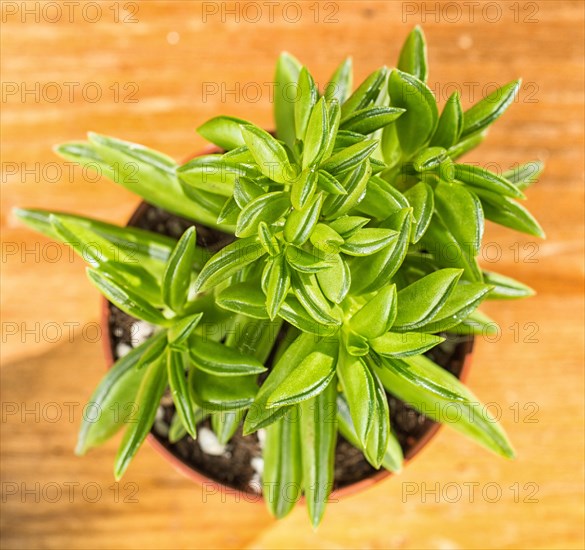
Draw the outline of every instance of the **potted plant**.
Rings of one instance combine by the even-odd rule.
[[[304,494],[312,525],[320,523],[331,488],[340,485],[334,460],[350,450],[356,461],[342,471],[365,466],[364,480],[380,468],[399,472],[405,454],[410,457],[428,437],[430,421],[444,422],[499,455],[514,456],[505,433],[457,377],[469,355],[473,336],[493,329],[490,320],[476,309],[483,300],[529,297],[533,290],[507,277],[482,270],[477,262],[486,219],[542,238],[541,227],[518,201],[542,167],[536,162],[500,175],[457,159],[483,141],[490,125],[507,109],[519,89],[518,80],[505,85],[464,112],[456,92],[440,112],[427,85],[426,46],[418,27],[406,38],[396,69],[378,68],[352,92],[352,61],[345,59],[320,93],[308,70],[289,54],[282,54],[276,68],[275,130],[273,134],[241,118],[217,116],[201,126],[198,132],[220,149],[180,164],[143,146],[92,133],[87,141],[57,146],[60,156],[99,170],[146,200],[125,229],[77,215],[19,208],[17,217],[36,230],[69,244],[89,263],[88,277],[107,299],[108,350],[116,361],[90,398],[98,413],[83,421],[76,450],[80,455],[125,429],[115,463],[115,476],[120,479],[145,438],[152,432],[159,445],[182,457],[183,470],[195,454],[208,467],[190,467],[211,479],[241,488],[231,465],[244,457],[253,463],[269,510],[282,518]],[[424,430],[407,432],[394,407],[412,413]],[[447,409],[456,406],[456,421]]]

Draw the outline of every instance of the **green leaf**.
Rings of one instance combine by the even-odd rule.
[[[463,164],[454,164],[454,175],[456,179],[461,181],[475,189],[488,191],[503,196],[517,198],[525,198],[524,194],[513,184],[502,177],[478,166]]]
[[[279,313],[280,317],[301,331],[320,336],[328,336],[336,333],[338,328],[336,324],[329,325],[317,322],[308,314],[306,310],[297,298],[289,295],[281,307]]]
[[[325,98],[321,98],[314,108],[310,117],[308,124],[303,151],[302,164],[303,171],[314,163],[318,163],[325,153],[328,137],[329,127],[329,123],[326,103]]]
[[[366,140],[366,136],[360,133],[353,131],[343,130],[339,130],[336,135],[334,146],[335,149],[343,149],[352,145],[362,142]]]
[[[235,433],[244,415],[245,411],[241,409],[237,410],[215,412],[211,413],[211,427],[220,445],[226,445]]]
[[[128,287],[121,281],[94,269],[88,268],[87,273],[90,280],[106,298],[124,312],[133,317],[158,325],[165,326],[169,324],[169,320],[164,317],[160,310],[154,307],[139,294]]]
[[[290,207],[289,197],[287,193],[280,191],[264,194],[251,201],[243,208],[238,217],[236,229],[236,236],[241,237],[249,237],[257,233],[259,223],[263,221],[270,225],[275,222],[285,214]]]
[[[324,91],[324,95],[328,103],[337,100],[339,104],[343,104],[351,92],[353,81],[352,59],[348,57],[338,66],[331,78],[325,87]]]
[[[440,182],[435,189],[434,195],[436,211],[445,225],[449,227],[451,233],[459,243],[465,246],[470,246],[474,255],[478,255],[483,235],[484,225],[483,209],[480,202],[476,195],[458,183],[450,184]]]
[[[284,237],[287,242],[298,245],[303,245],[309,238],[318,221],[323,203],[323,195],[319,194],[301,209],[293,210],[287,217],[284,228]]]
[[[422,82],[413,76],[395,69],[390,75],[388,88],[392,105],[407,110],[396,122],[396,128],[401,147],[405,155],[409,156],[429,142],[435,130],[438,119],[438,112],[435,99],[429,88]]]
[[[188,380],[192,398],[197,405],[208,411],[216,411],[221,412],[244,409],[252,403],[257,392],[256,375],[238,376],[216,376],[198,368],[194,368],[189,371]]]
[[[244,415],[244,410],[240,409],[235,411],[224,411],[216,412],[211,415],[211,425],[220,445],[226,445],[236,432]]]
[[[545,234],[542,228],[538,222],[530,213],[526,208],[517,202],[506,197],[501,197],[493,193],[482,191],[477,192],[481,200],[485,216],[489,220],[509,228],[541,238],[545,238]]]
[[[401,209],[410,207],[409,203],[402,193],[378,176],[375,175],[370,177],[366,188],[366,192],[364,198],[359,203],[356,208],[370,217],[381,220],[384,220]]]
[[[458,92],[454,92],[447,101],[438,122],[436,130],[430,142],[431,146],[436,146],[443,147],[448,149],[456,144],[460,138],[463,127],[463,112]]]
[[[312,334],[302,333],[287,347],[284,352],[276,361],[268,376],[261,386],[252,405],[251,405],[246,417],[243,430],[244,435],[248,435],[259,429],[267,426],[282,416],[289,408],[272,409],[267,407],[270,395],[286,380],[290,378],[291,374],[303,360],[307,356],[315,350],[318,344],[318,339]]]
[[[490,299],[514,299],[527,297],[535,295],[535,291],[531,288],[509,277],[493,272],[484,271],[484,282],[494,287],[487,298]]]
[[[392,229],[382,228],[363,228],[358,230],[346,239],[341,246],[341,251],[347,255],[356,256],[369,256],[381,250],[397,240],[398,233]]]
[[[434,196],[433,191],[427,183],[421,181],[405,192],[404,195],[413,209],[413,215],[415,222],[412,226],[411,237],[411,243],[417,243],[423,237],[430,224],[434,208]]]
[[[451,159],[455,160],[459,158],[468,152],[472,150],[482,143],[485,138],[488,132],[486,131],[474,134],[462,139],[457,143],[449,148],[447,152]]]
[[[196,235],[196,231],[195,226],[191,226],[182,236],[175,247],[169,259],[163,276],[162,287],[162,296],[164,303],[174,311],[180,311],[186,301],[192,273],[195,253]]]
[[[351,417],[348,404],[341,394],[339,395],[337,401],[338,416],[337,414],[339,432],[343,437],[355,447],[360,448],[360,444]],[[391,431],[388,435],[388,445],[382,462],[382,466],[391,472],[400,473],[402,469],[403,459],[402,450],[398,441]]]
[[[192,362],[196,368],[215,376],[216,378],[225,377],[235,377],[258,374],[266,371],[266,368],[258,360],[251,356],[244,354],[237,350],[204,337],[193,335],[190,340],[189,353]]]
[[[344,239],[328,225],[323,223],[318,223],[314,229],[310,236],[310,240],[314,247],[326,254],[338,253],[339,247],[343,244]]]
[[[276,124],[276,133],[279,139],[285,142],[289,147],[293,147],[295,140],[295,119],[294,114],[295,104],[293,100],[294,95],[291,95],[291,88],[295,93],[302,66],[296,58],[287,52],[282,52],[276,65],[275,76],[274,117]]]
[[[331,221],[328,225],[342,237],[345,239],[356,233],[360,229],[364,227],[371,220],[368,218],[357,216],[351,216],[345,215]]]
[[[369,340],[377,338],[389,330],[395,320],[397,313],[397,294],[395,285],[391,285],[385,287],[379,291],[363,306],[351,317],[350,326],[353,330],[360,334]]]
[[[301,141],[305,139],[305,134],[313,108],[317,102],[319,94],[313,79],[306,67],[302,67],[299,75],[297,87],[297,98],[294,103],[295,129],[296,138]]]
[[[446,160],[448,159],[445,148],[440,147],[429,147],[423,150],[413,159],[413,167],[417,172],[434,171]]]
[[[392,107],[379,106],[363,109],[349,113],[346,117],[341,119],[340,124],[340,129],[342,130],[354,132],[365,135],[372,133],[384,127],[393,122],[405,112],[404,109]]]
[[[431,334],[420,332],[411,332],[397,333],[389,332],[370,341],[371,345],[375,352],[383,356],[392,357],[404,357],[421,354],[437,345],[445,340],[445,338]]]
[[[188,387],[186,372],[186,366],[184,361],[183,352],[177,351],[169,348],[167,354],[167,363],[168,377],[171,393],[176,409],[187,432],[194,438],[196,438],[197,428],[197,418]]]
[[[327,325],[331,325],[340,324],[340,321],[334,316],[330,306],[321,289],[314,274],[304,273],[293,273],[292,286],[295,295],[305,310],[316,322]]]
[[[490,285],[479,283],[471,283],[467,284],[460,284],[455,288],[446,301],[434,317],[431,322],[420,327],[417,330],[428,332],[437,332],[447,330],[455,326],[467,318],[479,305],[488,295],[492,288]]]
[[[337,139],[341,117],[341,109],[339,104],[336,100],[327,105],[328,118],[327,137],[325,144],[323,156],[318,157],[319,160],[330,157],[335,147],[336,147]]]
[[[82,455],[92,448],[99,446],[113,436],[120,428],[133,419],[136,394],[144,373],[135,368],[145,351],[152,344],[150,339],[132,350],[113,365],[103,377],[91,396],[85,409],[88,413],[83,415],[75,451],[76,455]]]
[[[217,285],[217,284],[233,275],[249,264],[260,259],[265,253],[262,245],[258,242],[256,237],[249,237],[247,238],[242,238],[228,245],[215,254],[205,265],[201,271],[198,278],[195,283],[195,291],[202,292]]]
[[[303,161],[302,166],[304,170],[315,163],[317,163],[322,159],[327,147],[327,141],[329,133],[329,119],[327,115],[327,105],[323,96],[312,111],[307,129],[307,133],[305,137],[305,143],[303,149]]]
[[[375,410],[375,387],[372,375],[362,358],[349,355],[341,347],[337,371],[343,391],[346,398],[355,432],[360,446],[365,449],[367,441],[366,437],[371,427]]]
[[[439,217],[435,216],[421,240],[420,245],[434,256],[432,257],[438,265],[442,267],[452,267],[464,269],[464,277],[470,281],[477,281],[481,282],[482,278],[481,272],[474,256],[473,251],[469,243],[460,243],[447,226]]]
[[[397,238],[393,244],[370,256],[354,260],[352,267],[353,274],[352,283],[352,292],[357,294],[375,291],[387,285],[403,262],[408,249],[411,231],[411,208],[404,208],[384,221],[382,225],[391,228],[398,232]]]
[[[242,125],[241,128],[243,138],[255,159],[261,172],[267,177],[279,183],[286,183],[292,180],[294,175],[293,167],[290,164],[287,153],[283,146],[267,132],[253,125]]]
[[[239,208],[243,209],[251,202],[264,194],[264,189],[253,180],[244,176],[241,176],[235,179],[233,197]]]
[[[267,401],[267,408],[275,408],[302,402],[319,394],[328,386],[335,374],[337,358],[336,344],[321,342],[318,349],[312,352],[299,363],[289,377],[282,381],[280,385],[270,395]]]
[[[271,514],[278,519],[285,517],[292,510],[302,494],[301,486],[302,479],[301,442],[300,436],[299,413],[295,406],[290,413],[267,427],[265,444],[263,448],[264,468],[262,477],[263,489],[263,495]]]
[[[351,273],[348,265],[339,254],[331,254],[326,258],[333,264],[331,268],[317,273],[317,279],[324,295],[332,302],[338,304],[342,302],[348,293],[351,285]]]
[[[398,310],[393,329],[402,332],[407,332],[427,324],[433,319],[455,287],[462,273],[461,269],[442,269],[422,278],[398,292]]]
[[[521,80],[516,80],[505,85],[490,94],[474,105],[464,113],[464,122],[462,136],[463,137],[479,132],[485,129],[495,121],[508,107],[513,101],[521,85]]]
[[[341,183],[333,176],[327,172],[320,170],[318,172],[318,184],[322,189],[328,193],[335,195],[346,195],[347,192]]]
[[[374,413],[372,425],[368,433],[365,451],[366,459],[376,468],[380,467],[386,455],[390,433],[390,422],[388,400],[383,386],[379,378],[375,372],[371,372],[374,384]]]
[[[422,82],[426,82],[427,76],[427,55],[425,38],[422,29],[417,25],[409,34],[401,50],[397,65],[398,69],[415,77]]]
[[[273,320],[277,315],[285,299],[290,288],[290,275],[284,255],[279,255],[272,259],[272,266],[268,281],[266,296],[266,307],[269,317]]]
[[[159,360],[167,348],[168,340],[167,341],[168,333],[162,331],[157,334],[149,338],[146,342],[146,346],[139,360],[136,364],[136,369],[139,370],[149,366]]]
[[[266,222],[263,221],[258,224],[258,237],[260,242],[267,253],[271,256],[277,256],[280,252],[280,246],[278,240]]]
[[[186,343],[203,316],[201,312],[183,318],[171,325],[167,332],[169,346],[173,349],[180,351],[186,349]]]
[[[317,186],[318,174],[315,169],[307,169],[301,173],[299,177],[293,182],[291,192],[291,197],[290,199],[293,206],[296,210],[302,210],[311,200],[314,196]]]
[[[58,146],[55,150],[60,156],[94,170],[138,195],[151,204],[155,204],[172,213],[216,227],[216,214],[211,213],[187,196],[176,176],[175,172],[177,165],[173,160],[166,156],[141,145],[91,133],[87,135],[91,143],[68,143]]]
[[[285,257],[290,267],[297,271],[304,273],[315,273],[332,268],[332,262],[326,258],[326,254],[313,247],[311,252],[295,246],[286,246]]]
[[[334,478],[334,459],[337,436],[336,413],[336,404],[337,390],[335,380],[332,380],[324,391],[312,399],[303,401],[300,407],[301,411],[301,423],[300,427],[303,475],[303,481],[308,512],[313,527],[317,527],[322,519],[329,494],[332,489]]]
[[[539,176],[544,168],[544,163],[540,161],[533,161],[520,165],[502,174],[503,178],[513,183],[521,190],[525,189],[538,181]]]
[[[178,168],[177,173],[185,191],[193,198],[206,197],[202,192],[215,194],[224,197],[232,196],[236,180],[241,177],[246,177],[253,179],[260,177],[261,173],[256,166],[239,162],[220,154],[210,154],[197,157]]]
[[[244,315],[258,319],[268,319],[269,317],[266,308],[266,298],[263,292],[256,284],[248,282],[243,282],[230,285],[221,291],[216,297],[216,304],[220,307],[236,313],[240,313]]]
[[[248,121],[236,117],[228,116],[217,116],[207,121],[197,129],[197,132],[207,140],[226,150],[236,149],[245,145],[244,139],[242,137],[240,126],[250,124]]]
[[[376,149],[378,142],[374,140],[366,140],[346,148],[335,154],[321,164],[320,168],[335,176],[352,169],[364,162]]]
[[[363,197],[371,174],[371,166],[369,161],[366,161],[348,174],[343,181],[343,185],[347,192],[347,195],[328,196],[324,203],[323,214],[329,218],[337,218],[349,212],[352,208],[356,206]]]
[[[503,430],[489,414],[488,410],[467,388],[452,375],[425,357],[419,356],[406,359],[382,359],[385,368],[377,368],[376,372],[388,391],[433,420],[445,423],[478,443],[503,456],[511,458],[515,455]],[[404,375],[404,370],[416,369],[420,376],[413,378]],[[424,383],[425,380],[433,381],[432,388]],[[437,385],[448,391],[436,392]],[[453,397],[447,397],[442,394],[453,395]]]
[[[123,437],[115,459],[114,472],[116,480],[120,479],[151,429],[163,394],[167,384],[167,374],[164,360],[153,364],[147,369],[139,372],[144,373],[136,397],[136,403],[139,412],[135,422],[129,423]]]
[[[371,73],[353,93],[342,105],[341,110],[341,114],[342,118],[346,116],[351,112],[362,109],[367,107],[376,100],[381,91],[387,76],[387,68],[383,67]]]

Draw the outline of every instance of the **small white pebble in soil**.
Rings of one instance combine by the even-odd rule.
[[[122,337],[124,333],[123,328],[119,326],[115,326],[113,330],[113,334],[117,337]]]
[[[264,474],[263,473],[264,465],[264,461],[262,457],[253,457],[251,460],[251,465],[254,470],[260,475]]]
[[[210,455],[217,456],[223,455],[226,449],[225,445],[221,445],[216,436],[210,429],[204,427],[199,430],[198,435],[198,440],[202,451]]]
[[[262,487],[260,474],[256,473],[254,473],[251,478],[248,485],[250,490],[258,494],[262,493],[261,492],[261,487]]]
[[[132,349],[132,347],[127,344],[123,342],[120,343],[116,345],[116,356],[117,358],[121,358],[128,354]]]
[[[266,437],[266,433],[265,429],[260,429],[257,431],[257,435],[260,447],[263,448],[264,448]]]
[[[134,323],[130,326],[130,332],[132,345],[135,347],[143,343],[153,334],[154,330],[154,326],[148,322],[140,320]]]
[[[163,407],[161,406],[160,405],[157,409],[156,413],[155,418],[157,421],[161,421],[165,418],[164,417],[165,412]]]

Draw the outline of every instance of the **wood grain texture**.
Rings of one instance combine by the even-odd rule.
[[[490,2],[457,11],[453,2],[320,2],[298,2],[285,13],[280,4],[271,15],[263,2],[211,3],[190,1],[142,2],[132,17],[133,3],[100,2],[101,17],[82,0],[70,18],[44,7],[57,2],[3,2],[1,39],[2,99],[2,361],[1,376],[2,424],[1,548],[583,548],[583,327],[583,46],[584,2]],[[522,280],[539,291],[537,297],[520,302],[490,303],[484,309],[503,326],[499,342],[479,341],[469,384],[477,396],[497,409],[519,455],[510,463],[484,452],[447,428],[399,477],[387,480],[366,492],[331,505],[317,534],[311,530],[302,506],[281,522],[272,521],[260,503],[236,503],[231,496],[207,494],[175,472],[149,446],[144,448],[116,490],[111,472],[117,443],[113,441],[80,460],[72,454],[82,404],[104,371],[101,348],[92,331],[98,318],[98,296],[84,277],[82,262],[17,223],[10,210],[17,205],[69,210],[123,224],[139,200],[107,180],[92,181],[77,169],[72,172],[50,150],[55,143],[83,138],[87,129],[146,144],[181,159],[205,145],[193,129],[220,111],[271,126],[270,82],[277,53],[287,49],[308,65],[322,84],[344,55],[353,55],[357,81],[381,64],[394,64],[401,42],[413,24],[423,24],[429,41],[430,83],[442,103],[458,81],[465,106],[495,83],[502,84],[522,75],[524,82],[518,101],[494,127],[487,142],[467,160],[509,168],[514,162],[542,158],[548,167],[540,182],[528,192],[528,205],[549,234],[545,243],[490,225],[485,243],[498,243],[499,249],[485,247],[484,265]]]

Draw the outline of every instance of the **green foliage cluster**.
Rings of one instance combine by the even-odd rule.
[[[464,112],[457,92],[450,97],[440,115],[435,98],[427,85],[426,47],[421,30],[415,29],[404,43],[396,69],[378,68],[353,90],[351,59],[344,60],[321,92],[308,70],[289,54],[282,54],[276,68],[277,91],[295,87],[295,100],[275,94],[275,135],[245,120],[227,116],[214,117],[199,128],[199,133],[224,151],[197,157],[183,165],[142,146],[91,133],[88,141],[58,146],[59,155],[87,166],[99,166],[102,173],[165,210],[234,235],[233,242],[213,255],[198,246],[194,225],[178,240],[133,228],[121,228],[79,216],[28,209],[17,211],[23,222],[56,239],[70,243],[89,261],[88,277],[110,302],[130,315],[157,326],[153,336],[116,362],[90,399],[103,411],[99,421],[82,423],[77,452],[83,453],[125,428],[114,467],[119,479],[151,428],[163,393],[169,386],[176,409],[170,438],[197,437],[197,424],[209,415],[220,442],[227,442],[241,424],[246,435],[266,428],[263,481],[268,508],[277,518],[288,514],[298,498],[291,498],[290,486],[303,489],[312,524],[320,523],[333,479],[333,456],[338,432],[361,450],[373,467],[399,471],[404,457],[390,424],[387,391],[441,423],[448,405],[456,404],[462,413],[449,425],[492,451],[510,458],[514,453],[502,429],[461,382],[422,354],[443,341],[445,332],[471,334],[489,329],[489,319],[475,310],[484,299],[519,298],[533,294],[529,288],[509,278],[482,270],[477,263],[486,219],[532,235],[543,236],[539,225],[518,201],[541,167],[534,163],[500,175],[457,159],[482,141],[490,125],[507,109],[518,91],[519,81],[508,83]],[[126,425],[109,409],[112,403],[137,403],[138,421]],[[132,250],[139,262],[126,261],[124,252]],[[257,378],[270,367],[261,385]]]

